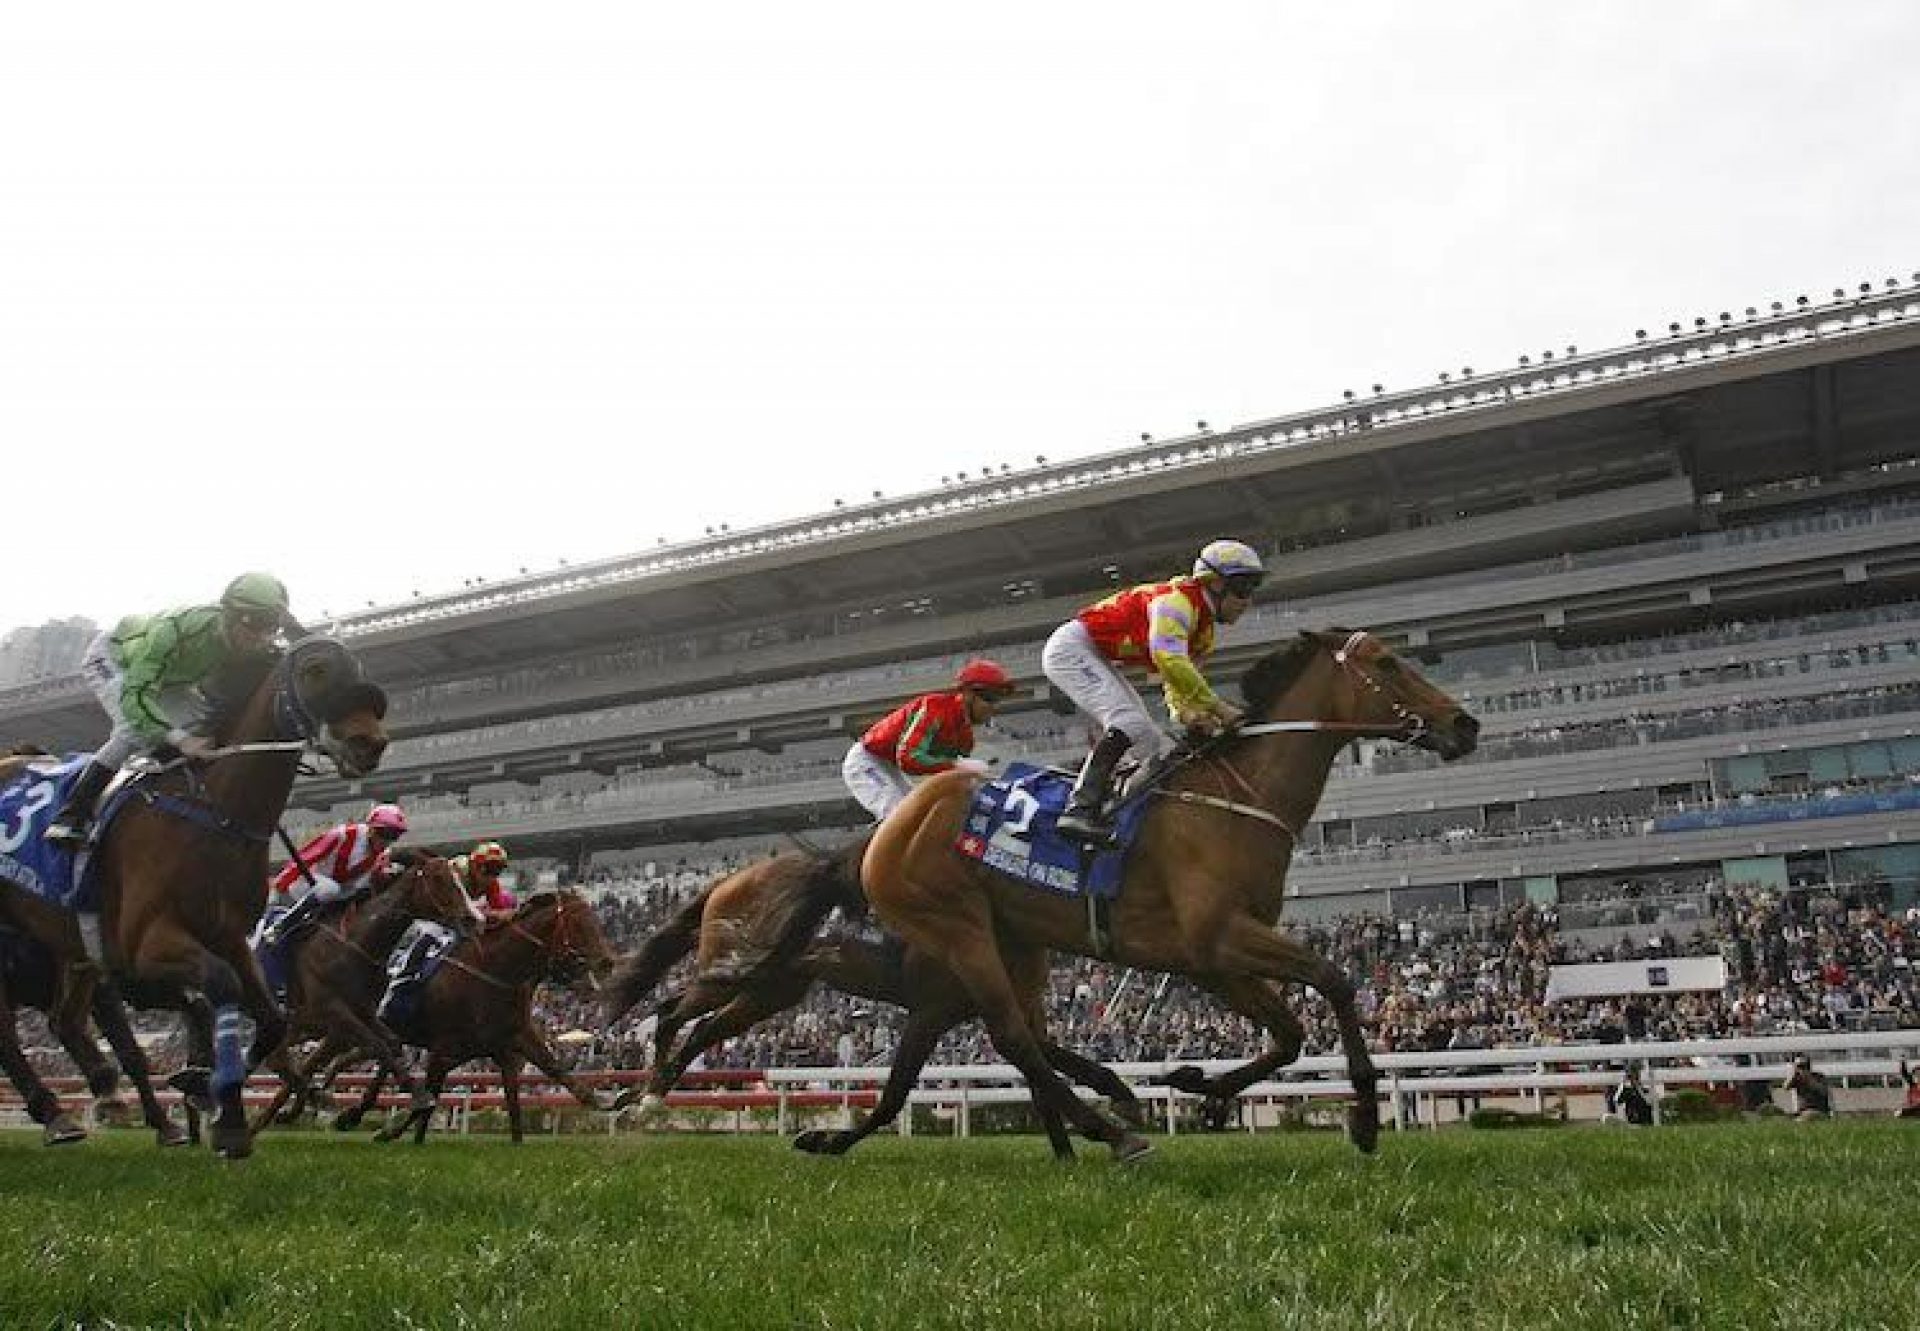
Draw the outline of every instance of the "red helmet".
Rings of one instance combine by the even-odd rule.
[[[505,868],[509,861],[506,850],[498,842],[486,841],[475,846],[468,856],[469,866],[476,871],[490,869],[497,871]]]
[[[1004,668],[995,661],[984,658],[977,658],[962,665],[955,678],[955,683],[962,688],[972,688],[990,692],[1006,693],[1011,692],[1014,686],[1012,678]]]

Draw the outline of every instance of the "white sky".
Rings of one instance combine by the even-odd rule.
[[[211,598],[234,571],[278,571],[304,617],[590,558],[828,508],[833,498],[928,488],[953,469],[1054,459],[1330,403],[1346,388],[1408,387],[1464,365],[1493,370],[1546,347],[1617,345],[1635,329],[1920,270],[1920,9],[1905,0],[1787,3],[1032,4],[393,4],[9,5],[0,19],[0,442],[17,538],[0,599],[0,628],[75,613],[97,619]]]

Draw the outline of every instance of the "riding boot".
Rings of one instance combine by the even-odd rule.
[[[65,803],[44,835],[49,842],[75,851],[86,844],[95,804],[115,774],[115,768],[90,761],[73,786]]]
[[[315,917],[321,904],[318,892],[310,892],[298,900],[283,914],[262,932],[262,942],[269,946],[277,946],[294,935]]]
[[[1116,728],[1104,733],[1085,761],[1066,806],[1056,822],[1057,832],[1064,838],[1090,848],[1103,848],[1111,842],[1111,825],[1105,808],[1112,786],[1116,765],[1133,741],[1126,733]]]

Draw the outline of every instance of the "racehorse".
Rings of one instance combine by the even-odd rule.
[[[299,1067],[296,1080],[284,1080],[273,1102],[253,1121],[256,1134],[279,1117],[284,1121],[296,1120],[308,1097],[308,1078],[342,1049],[366,1047],[394,1069],[402,1091],[415,1091],[398,1040],[374,1014],[386,980],[387,956],[412,921],[422,919],[457,927],[471,920],[465,894],[447,859],[413,850],[396,850],[390,860],[402,870],[400,876],[365,899],[353,897],[323,905],[307,929],[285,942],[288,970],[289,1044],[314,1037],[322,1042]]]
[[[159,775],[143,781],[99,835],[93,854],[100,885],[102,937],[108,974],[124,996],[139,1006],[173,1008],[185,1014],[197,1059],[211,1054],[210,1090],[219,1109],[212,1135],[214,1150],[233,1159],[251,1154],[251,1138],[241,1099],[248,1068],[281,1051],[287,1024],[248,946],[248,934],[265,907],[269,839],[286,806],[302,752],[311,744],[323,749],[346,778],[362,777],[375,769],[387,745],[385,693],[364,677],[355,658],[336,641],[311,637],[280,657],[248,658],[211,685],[213,750],[201,761],[167,765]],[[253,1046],[243,1057],[240,1033],[243,1008],[256,1024]],[[190,1087],[206,1078],[198,1067],[184,1080]]]
[[[615,960],[590,905],[577,891],[564,889],[534,894],[511,916],[455,943],[421,991],[415,1015],[395,1028],[406,1043],[427,1049],[426,1096],[417,1098],[407,1114],[376,1134],[376,1140],[393,1141],[412,1128],[416,1144],[424,1141],[438,1097],[451,1070],[474,1058],[490,1058],[500,1071],[513,1142],[524,1140],[518,1085],[523,1064],[530,1061],[554,1083],[565,1087],[583,1106],[598,1110],[609,1107],[563,1066],[536,1023],[531,1010],[535,987],[543,981],[596,988],[612,974]],[[345,1131],[356,1127],[376,1102],[392,1067],[384,1063],[358,1102],[336,1118],[334,1128]],[[336,1067],[358,1056],[356,1051],[334,1061]]]
[[[43,1142],[53,1146],[83,1140],[88,1133],[80,1121],[64,1109],[27,1060],[18,1042],[15,1008],[28,1005],[48,1014],[51,1030],[85,1079],[98,1117],[105,1121],[123,1120],[127,1108],[119,1096],[119,1071],[102,1055],[85,1019],[59,1013],[57,997],[62,986],[58,963],[44,947],[28,937],[0,931],[0,1064],[23,1098],[30,1117],[43,1126]],[[130,1026],[124,1006],[111,986],[95,985],[91,994],[91,1013],[137,1092],[146,1124],[155,1130],[158,1144],[166,1146],[186,1144],[188,1133],[171,1119],[153,1091],[148,1062]]]
[[[1026,888],[954,852],[976,788],[971,773],[942,773],[922,782],[881,826],[862,863],[862,884],[876,914],[908,944],[936,957],[955,974],[982,1017],[996,1050],[1023,1074],[1034,1094],[1085,1136],[1104,1143],[1124,1162],[1147,1152],[1147,1142],[1073,1094],[1046,1061],[1041,1012],[1013,978],[1047,949],[1104,957],[1126,966],[1186,975],[1219,992],[1245,996],[1253,985],[1303,983],[1319,991],[1334,1010],[1355,1098],[1348,1115],[1349,1136],[1363,1152],[1375,1148],[1379,1125],[1377,1078],[1355,1005],[1353,986],[1338,967],[1278,931],[1287,862],[1322,793],[1333,761],[1346,744],[1360,737],[1392,738],[1456,759],[1473,751],[1480,726],[1464,709],[1368,632],[1310,631],[1259,659],[1242,680],[1247,719],[1166,775],[1152,790],[1155,801],[1132,848],[1107,930],[1090,932],[1083,900]]]
[[[652,1074],[644,1088],[628,1088],[614,1101],[617,1109],[638,1100],[643,1118],[663,1114],[668,1093],[700,1053],[801,1002],[816,982],[845,993],[903,1007],[909,1013],[888,1081],[876,1106],[846,1131],[810,1130],[795,1138],[797,1149],[839,1155],[896,1119],[942,1035],[977,1014],[959,980],[923,950],[842,936],[798,950],[767,940],[803,938],[812,929],[771,918],[811,882],[816,903],[840,905],[850,916],[865,913],[857,887],[845,880],[867,844],[865,838],[832,860],[794,851],[754,863],[710,885],[635,952],[616,974],[607,1020],[616,1020],[651,989],[672,965],[698,947],[697,971],[687,984],[657,1005]],[[1267,1054],[1219,1078],[1207,1079],[1196,1067],[1177,1070],[1166,1081],[1222,1107],[1249,1084],[1299,1056],[1305,1033],[1273,986],[1259,985],[1218,992],[1232,1007],[1283,1036]],[[1123,1117],[1137,1126],[1144,1116],[1128,1083],[1098,1063],[1048,1039],[1043,1045],[1047,1061],[1060,1073],[1106,1097]],[[1045,953],[1037,953],[1015,982],[1037,1008],[1047,980]],[[1035,1104],[1056,1155],[1072,1157],[1070,1137],[1048,1106]]]

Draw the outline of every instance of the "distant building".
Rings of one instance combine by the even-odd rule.
[[[40,679],[70,675],[77,669],[87,646],[99,629],[90,619],[74,617],[34,627],[22,627],[11,630],[0,640],[0,688],[14,687]]]

